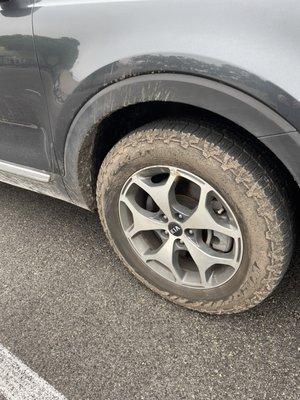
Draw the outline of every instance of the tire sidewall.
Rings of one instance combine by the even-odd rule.
[[[139,142],[139,146],[128,146],[126,151],[121,151],[122,156],[118,157],[114,155],[109,161],[110,174],[103,179],[99,179],[98,190],[98,197],[101,219],[106,226],[115,248],[127,266],[138,278],[149,286],[154,287],[161,292],[166,292],[179,297],[187,299],[191,302],[225,300],[238,291],[247,279],[249,272],[259,257],[262,270],[267,261],[260,256],[267,253],[268,244],[264,239],[264,220],[258,216],[253,199],[247,197],[245,188],[241,185],[237,185],[230,171],[223,169],[221,163],[212,158],[206,158],[197,146],[183,148],[180,141],[173,140],[168,142],[164,141],[150,141]],[[123,231],[119,215],[119,197],[123,186],[130,176],[141,169],[158,165],[172,166],[186,170],[198,176],[207,182],[220,193],[230,206],[238,221],[243,237],[243,256],[239,269],[229,281],[215,288],[209,289],[195,289],[176,285],[160,276],[143,263],[128,241]],[[130,136],[125,139],[130,142]]]

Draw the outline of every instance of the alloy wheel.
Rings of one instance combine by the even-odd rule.
[[[185,170],[171,166],[154,166],[139,170],[130,177],[122,188],[119,201],[119,215],[125,235],[130,244],[145,265],[164,278],[178,285],[195,288],[210,289],[223,284],[233,277],[240,265],[243,252],[242,234],[237,219],[229,205],[219,192],[208,183],[199,177]]]

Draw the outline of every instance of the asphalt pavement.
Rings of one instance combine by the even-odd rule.
[[[68,399],[99,400],[155,399],[164,400],[191,399],[236,399],[276,399],[295,400],[299,398],[296,391],[299,363],[297,355],[297,329],[299,321],[299,288],[300,246],[290,269],[278,289],[258,307],[242,314],[229,316],[211,316],[189,311],[167,302],[139,284],[121,265],[105,238],[97,216],[67,203],[0,183],[0,343],[20,360]]]

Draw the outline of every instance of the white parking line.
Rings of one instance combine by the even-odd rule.
[[[0,344],[0,399],[4,398],[6,400],[68,400],[60,393],[28,367],[9,351]]]

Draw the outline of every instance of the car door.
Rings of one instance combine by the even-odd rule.
[[[35,50],[32,28],[32,6],[33,0],[0,0],[0,160],[45,171],[53,171],[53,161],[49,120]]]

